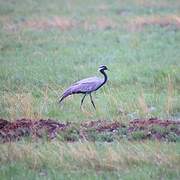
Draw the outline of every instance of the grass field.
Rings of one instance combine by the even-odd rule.
[[[101,119],[110,120],[115,120],[127,123],[130,119],[156,117],[162,119],[180,119],[180,34],[180,2],[176,0],[125,0],[104,0],[94,0],[90,1],[76,0],[67,1],[59,0],[12,0],[6,1],[0,0],[0,117],[5,119],[12,120],[23,117],[35,119],[44,118],[58,119],[63,122],[71,121],[76,122]],[[25,141],[0,145],[0,178],[5,179],[60,179],[164,179],[180,179],[180,143],[136,142],[115,142],[111,144],[101,143],[84,143],[64,144],[58,141],[40,143]],[[98,110],[94,110],[88,98],[84,102],[84,113],[80,109],[80,101],[82,96],[78,95],[67,98],[60,107],[58,103],[58,98],[69,85],[79,79],[100,74],[97,70],[100,64],[105,64],[110,70],[108,74],[109,82],[93,96]]]

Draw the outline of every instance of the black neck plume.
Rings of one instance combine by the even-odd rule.
[[[106,83],[107,79],[107,75],[104,70],[100,70],[100,71],[104,76],[104,83],[103,81],[102,85]]]

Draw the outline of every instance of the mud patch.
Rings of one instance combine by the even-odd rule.
[[[147,139],[163,141],[174,141],[172,142],[180,141],[180,121],[164,120],[160,120],[156,118],[152,118],[147,120],[140,119],[136,119],[132,121],[127,125],[121,123],[117,121],[106,121],[102,120],[94,121],[90,121],[79,123],[71,123],[73,122],[65,123],[61,123],[57,121],[49,119],[47,120],[40,119],[40,120],[25,119],[21,119],[11,122],[0,118],[0,142],[5,143],[3,142],[16,141],[21,139],[24,137],[28,137],[43,138],[45,137],[50,140],[56,138],[59,140],[64,141],[72,142],[81,140],[90,141],[94,141],[111,142],[117,140],[125,139],[130,140],[143,140]]]
[[[109,8],[107,4],[101,4],[98,6],[98,10],[101,11],[107,11]]]
[[[153,16],[141,17],[141,16],[134,18],[129,21],[129,23],[127,23],[127,29],[130,31],[140,31],[144,29],[145,27],[150,26],[155,26],[157,25],[163,28],[166,27],[175,27],[178,31],[180,28],[180,16],[174,15],[169,15],[167,16]]]
[[[178,5],[178,2],[169,3],[167,0],[162,1],[150,0],[152,1],[146,0],[137,0],[135,1],[136,5],[138,5],[148,8],[169,8],[174,7]]]
[[[55,28],[65,31],[65,30],[69,30],[76,26],[77,24],[78,23],[74,20],[70,18],[65,17],[55,16],[56,17],[49,18],[45,18],[27,19],[22,18],[17,22],[13,22],[9,21],[5,23],[4,24],[4,29],[11,32],[18,31],[24,29],[29,29],[42,30],[46,30],[50,29]]]
[[[61,30],[68,30],[73,28],[76,24],[76,22],[71,19],[63,17],[53,17],[52,19],[48,19],[30,20],[26,21],[21,25],[28,28],[42,29],[57,28],[59,28]]]
[[[93,22],[90,20],[88,20],[88,19],[83,22],[83,28],[88,31],[101,30],[107,30],[114,29],[118,27],[118,24],[112,19],[108,17],[103,16],[105,17],[100,17],[95,20],[95,22]]]
[[[109,29],[113,29],[118,26],[117,25],[112,19],[105,17],[101,17],[103,18],[99,18],[96,22],[96,25],[98,29],[104,30]]]
[[[58,131],[64,129],[68,125],[60,123],[56,121],[48,119],[49,120],[42,120],[44,119],[37,120],[25,119],[21,119],[11,122],[10,122],[6,120],[0,119],[0,141],[5,142],[10,141],[19,140],[23,137],[27,137],[28,136],[42,138],[46,135],[49,139],[53,139]]]
[[[11,32],[18,31],[24,29],[43,30],[48,30],[54,28],[64,31],[81,28],[85,30],[91,31],[92,30],[104,30],[113,29],[118,27],[118,25],[115,21],[110,18],[106,17],[107,16],[97,18],[95,21],[94,21],[87,19],[81,21],[75,20],[71,18],[56,16],[57,17],[47,18],[28,19],[23,19],[18,21],[20,22],[13,22],[7,21],[9,22],[4,23],[4,29]]]

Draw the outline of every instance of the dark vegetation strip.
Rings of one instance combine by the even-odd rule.
[[[51,119],[45,120],[42,119],[38,120],[27,119],[23,118],[12,122],[2,119],[0,119],[0,142],[3,143],[11,141],[16,141],[22,139],[22,137],[29,137],[37,139],[44,138],[50,140],[55,138],[61,141],[75,142],[80,140],[89,141],[94,141],[111,142],[117,140],[125,139],[130,140],[146,140],[146,139],[163,141],[174,142],[180,142],[180,121],[166,120],[161,120],[156,118],[146,119],[136,119],[132,121],[127,125],[121,123],[117,121],[106,121],[104,120],[90,121],[79,123],[75,123],[69,122],[65,124]]]

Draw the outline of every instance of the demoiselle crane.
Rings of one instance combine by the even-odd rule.
[[[90,95],[90,99],[92,104],[94,108],[95,109],[96,109],[91,93],[98,90],[101,87],[107,82],[107,75],[104,71],[109,69],[104,65],[102,65],[97,69],[103,74],[104,78],[100,78],[95,76],[96,77],[91,77],[84,79],[81,80],[76,82],[69,87],[69,88],[65,90],[59,101],[60,104],[67,96],[74,94],[84,94],[83,98],[82,98],[80,107],[81,107],[86,96],[86,95]]]

